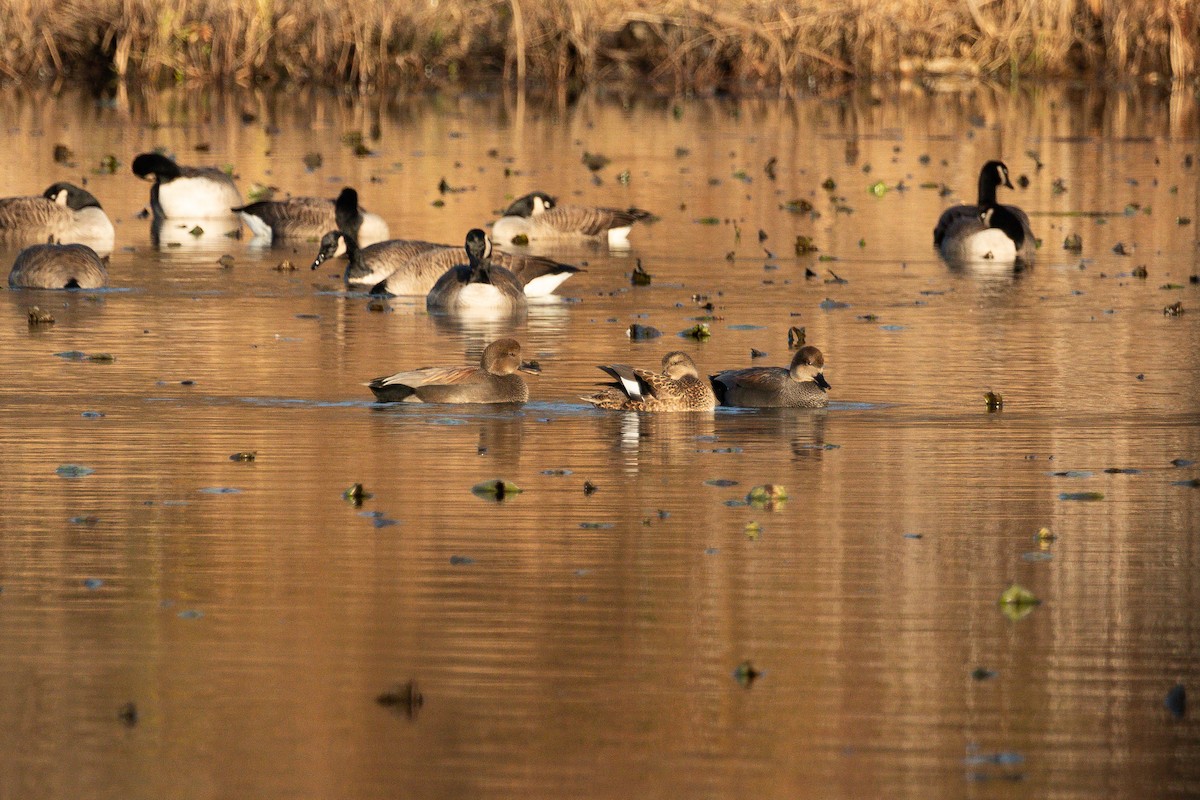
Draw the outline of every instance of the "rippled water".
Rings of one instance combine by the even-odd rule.
[[[170,94],[116,100],[0,92],[3,195],[38,193],[55,180],[85,181],[118,224],[109,291],[0,293],[0,682],[0,797],[1080,797],[1187,797],[1200,795],[1200,733],[1193,708],[1177,719],[1164,702],[1174,685],[1200,692],[1200,466],[1200,289],[1196,227],[1199,142],[1194,97],[1041,87],[1024,92],[894,93],[831,99],[704,101],[587,98],[567,109],[493,96],[352,102],[327,97]],[[211,227],[200,237],[138,219],[149,189],[128,173],[133,154],[159,145],[191,163],[234,164],[240,182],[328,196],[351,184],[397,235],[456,243],[515,196],[538,187],[574,201],[652,209],[661,219],[634,233],[630,252],[571,246],[551,254],[586,268],[512,330],[544,367],[525,408],[374,406],[363,382],[406,366],[469,363],[500,330],[431,319],[419,299],[393,298],[382,311],[340,288],[338,264],[310,272],[311,245],[266,250]],[[579,401],[613,361],[653,367],[666,349],[687,349],[704,370],[787,361],[791,325],[825,352],[833,402],[827,411],[737,411],[658,417],[596,412]],[[972,197],[980,163],[996,156],[1030,184],[1004,196],[1030,211],[1042,245],[1033,269],[948,269],[930,248],[932,223],[947,204]],[[1014,622],[997,602],[1017,582],[1043,602]],[[413,716],[375,700],[412,680],[425,700]],[[499,504],[471,495],[472,485],[498,476],[525,490]],[[770,509],[745,504],[754,485],[783,484],[789,498]],[[631,343],[624,331],[633,321],[664,330],[662,339]],[[676,337],[707,314],[713,303],[706,342]],[[585,150],[613,159],[594,176],[580,161]],[[629,285],[636,259],[654,276],[649,288]],[[345,135],[361,130],[372,155],[357,158]],[[30,305],[52,312],[55,325],[29,327]],[[356,482],[372,494],[358,507],[341,497]],[[54,145],[69,145],[74,166],[53,163]],[[819,252],[796,256],[796,236],[810,236]],[[1003,411],[987,413],[985,391],[1003,395]],[[114,175],[96,171],[110,153],[122,163]],[[794,199],[811,201],[816,215],[786,210]],[[1082,253],[1062,249],[1070,233],[1083,236]]]

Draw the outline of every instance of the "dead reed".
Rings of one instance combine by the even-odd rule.
[[[878,78],[904,74],[952,74],[1043,77],[1064,75],[1195,78],[1200,47],[1200,11],[1195,0],[822,0],[664,0],[358,0],[353,6],[330,0],[9,0],[0,6],[0,75],[17,81],[68,75],[152,81],[283,82],[352,86],[361,89],[502,76],[525,85],[564,89],[600,84],[630,84],[669,92],[751,91],[845,78]]]

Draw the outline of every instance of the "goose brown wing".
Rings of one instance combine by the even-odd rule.
[[[46,198],[30,196],[28,197],[13,197],[0,199],[0,232],[30,231],[43,229],[51,234],[60,226],[72,220],[73,212],[66,206],[60,205]]]
[[[315,228],[323,232],[336,228],[336,223],[333,203],[326,199],[311,197],[299,197],[281,201],[261,201],[234,209],[258,217],[274,229],[279,226],[302,226]]]

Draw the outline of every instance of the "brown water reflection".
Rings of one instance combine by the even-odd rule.
[[[1,797],[785,797],[1182,797],[1200,794],[1200,740],[1193,712],[1174,720],[1162,701],[1174,683],[1197,684],[1200,601],[1196,479],[1200,452],[1196,223],[1198,144],[1194,96],[1041,87],[940,96],[907,90],[835,99],[706,101],[589,98],[563,109],[490,96],[352,102],[310,95],[134,96],[115,103],[2,91],[5,195],[35,193],[56,180],[85,180],[118,225],[109,292],[0,294],[0,632]],[[322,196],[352,184],[397,235],[451,242],[532,187],[588,202],[649,208],[661,217],[624,253],[580,246],[552,252],[587,269],[517,323],[483,328],[428,317],[419,298],[391,298],[382,313],[341,290],[337,266],[311,273],[307,247],[266,249],[210,231],[158,240],[142,218],[148,188],[127,172],[132,155],[161,144],[191,163],[235,164],[243,192],[254,182]],[[826,354],[830,409],[644,417],[596,412],[577,399],[603,377],[597,363],[656,364],[664,351],[682,346],[704,370],[788,361],[787,330],[797,324]],[[1044,245],[1032,270],[948,269],[931,250],[931,225],[946,203],[971,198],[979,163],[998,154],[1031,183],[1010,197],[1029,211]],[[407,365],[471,363],[498,333],[514,333],[544,366],[525,408],[373,407],[363,381]],[[414,720],[375,704],[375,696],[415,678],[426,701]],[[1019,581],[1044,602],[1016,623],[997,608],[999,593]],[[500,476],[525,489],[500,505],[472,496],[470,486]],[[744,504],[751,487],[782,483],[790,498],[773,510]],[[661,328],[664,338],[631,344],[624,332],[632,321]],[[678,339],[714,303],[708,342]],[[608,154],[613,164],[593,176],[579,161],[583,150]],[[55,314],[54,326],[29,328],[25,309],[34,303]],[[356,158],[342,136],[360,129],[375,155]],[[340,498],[357,481],[374,494],[358,508]],[[627,276],[639,257],[655,280],[632,288]],[[763,673],[746,689],[734,677],[745,660]],[[54,165],[54,144],[69,144],[77,166]],[[791,214],[782,204],[808,198],[820,216]],[[1005,411],[986,414],[982,393],[1002,392]],[[812,236],[819,253],[795,257],[795,236]],[[111,152],[125,165],[113,176],[94,169]],[[112,354],[113,362],[70,360],[68,351]],[[127,728],[116,712],[134,700],[138,724]],[[1061,249],[1068,233],[1083,235],[1082,254]],[[59,477],[62,464],[93,468],[85,477]]]

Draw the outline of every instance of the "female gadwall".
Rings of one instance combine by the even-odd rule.
[[[518,236],[523,236],[529,241],[575,238],[604,237],[611,246],[628,245],[628,238],[632,225],[651,216],[649,212],[637,208],[621,209],[573,205],[559,205],[555,198],[546,193],[537,191],[518,198],[503,213],[502,217],[494,223],[492,234],[494,240],[504,245],[512,244]]]
[[[598,367],[615,379],[612,383],[603,384],[605,388],[593,395],[581,398],[599,408],[629,411],[711,411],[717,404],[711,385],[700,378],[699,372],[692,358],[682,351],[674,351],[664,355],[660,374],[623,365],[603,365]]]
[[[467,233],[465,243],[469,264],[456,266],[441,276],[427,294],[426,305],[428,311],[455,314],[471,314],[506,315],[524,312],[527,305],[522,284],[511,271],[492,261],[492,242],[482,229],[473,229]]]
[[[365,246],[388,239],[390,234],[386,222],[377,214],[367,211],[359,206],[358,194],[355,189],[346,186],[335,200],[315,197],[295,197],[284,200],[265,200],[233,208],[249,228],[255,239],[269,243],[285,241],[318,241],[328,230],[337,229],[351,234],[357,242]]]
[[[0,241],[10,244],[37,244],[49,242],[84,242],[106,252],[111,251],[114,241],[114,227],[97,199],[84,189],[69,183],[59,182],[50,186],[39,196],[0,198]]]
[[[17,255],[9,276],[9,285],[13,288],[63,289],[93,289],[105,286],[107,282],[107,272],[104,262],[93,249],[83,244],[40,244],[27,247]]]
[[[797,351],[789,368],[775,367],[759,367],[723,371],[710,377],[712,386],[721,405],[748,407],[785,407],[822,408],[829,404],[826,393],[831,387],[822,374],[824,359],[820,350],[813,346],[804,346]]]
[[[521,371],[535,374],[541,371],[536,363],[521,361],[521,345],[514,339],[508,338],[491,342],[483,352],[479,367],[426,367],[377,378],[367,384],[379,402],[488,403],[522,403],[527,401],[529,393],[527,383],[516,372]]]
[[[1006,263],[1031,262],[1036,248],[1036,242],[1026,213],[1016,205],[997,204],[996,195],[999,185],[1013,189],[1006,164],[993,159],[984,165],[979,176],[977,204],[951,207],[943,212],[934,230],[934,243],[947,261],[958,262],[989,260]]]
[[[155,218],[220,218],[233,216],[233,208],[241,206],[240,194],[232,177],[217,168],[182,166],[160,152],[141,153],[133,160],[132,171],[137,177],[154,181],[150,191],[150,203]]]

